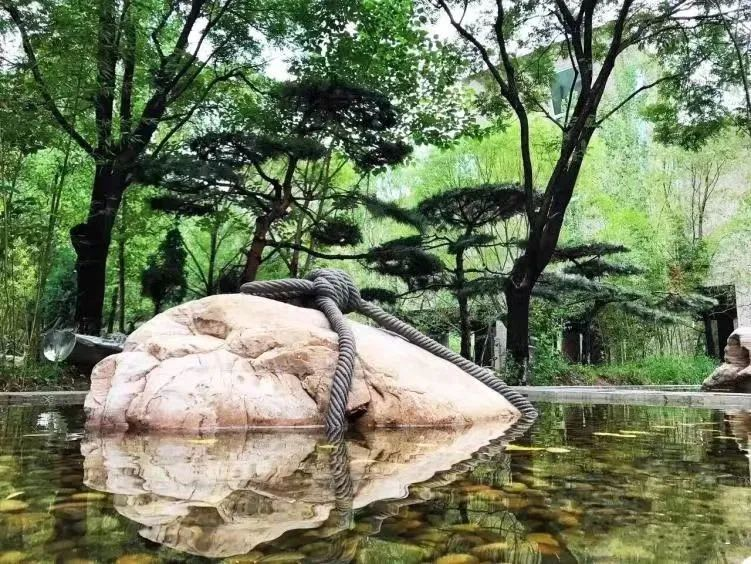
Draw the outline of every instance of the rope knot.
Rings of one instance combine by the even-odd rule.
[[[362,301],[360,294],[353,280],[350,275],[343,271],[338,269],[317,269],[307,274],[306,279],[314,283],[315,295],[332,299],[340,310],[345,314],[358,310]]]

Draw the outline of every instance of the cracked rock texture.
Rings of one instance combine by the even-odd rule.
[[[252,296],[228,293],[182,304],[155,317],[129,336],[122,353],[107,357],[94,368],[85,405],[88,429],[158,429],[190,432],[270,426],[321,426],[328,401],[328,393],[337,355],[337,337],[321,312]],[[357,342],[358,357],[348,405],[348,415],[360,427],[423,426],[460,426],[488,420],[516,421],[519,412],[503,398],[460,369],[388,332],[350,320]]]
[[[751,393],[751,369],[749,357],[749,350],[751,350],[751,327],[739,327],[729,335],[725,349],[724,362],[702,383],[702,391],[723,391],[730,392]]]

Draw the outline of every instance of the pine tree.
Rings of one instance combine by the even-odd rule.
[[[501,293],[507,281],[506,277],[470,263],[470,258],[485,249],[502,243],[492,227],[523,212],[525,197],[519,186],[503,184],[495,185],[485,184],[476,187],[456,188],[425,198],[413,210],[406,210],[392,203],[379,205],[375,200],[368,204],[374,214],[396,219],[403,223],[410,223],[422,230],[420,234],[390,241],[371,250],[371,255],[365,262],[369,268],[381,274],[397,277],[407,286],[407,293],[448,291],[456,301],[462,356],[471,359],[471,339],[473,320],[470,308],[470,300]],[[383,294],[382,299],[396,297]]]
[[[182,237],[177,227],[173,227],[167,234],[161,243],[157,252],[150,257],[146,268],[141,275],[142,294],[152,300],[154,305],[154,315],[158,314],[166,303],[179,303],[185,296],[187,287],[185,273],[186,252],[184,248]]]
[[[241,281],[254,280],[269,248],[305,252],[315,251],[317,245],[353,245],[362,239],[352,213],[356,205],[359,183],[344,190],[332,188],[332,177],[347,161],[362,175],[378,172],[386,167],[403,161],[411,152],[411,147],[402,140],[398,127],[400,115],[396,107],[380,93],[338,81],[305,81],[279,84],[272,88],[259,117],[242,128],[205,134],[190,141],[182,154],[143,164],[140,177],[143,183],[160,185],[171,193],[169,203],[176,209],[199,211],[213,209],[216,198],[220,197],[251,212],[255,217]],[[297,225],[293,236],[273,237],[275,231],[291,221]],[[320,181],[306,184],[305,173],[320,175]],[[290,265],[290,271],[296,276],[300,267]],[[303,245],[304,234],[309,244]]]
[[[566,304],[568,310],[573,312],[567,320],[567,329],[582,335],[581,363],[593,365],[602,361],[600,350],[601,336],[596,325],[597,316],[608,306],[615,307],[626,313],[651,322],[680,323],[704,310],[713,300],[697,294],[662,293],[658,294],[638,290],[636,277],[644,272],[638,266],[612,258],[630,253],[627,247],[601,242],[557,247],[550,262],[563,264],[561,270],[543,273],[535,291],[535,296]]]

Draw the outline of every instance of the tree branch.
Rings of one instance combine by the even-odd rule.
[[[667,81],[676,79],[681,76],[678,74],[664,76],[650,83],[644,85],[635,90],[610,110],[600,119],[595,123],[598,127],[606,120],[630,102],[630,101],[641,93]]]
[[[37,58],[21,16],[18,10],[11,1],[9,2],[3,1],[2,6],[8,13],[16,25],[21,36],[23,50],[29,62],[33,77],[36,83],[46,107],[60,127],[64,131],[89,155],[93,157],[95,153],[94,149],[91,145],[73,126],[65,117],[56,105],[51,95],[40,70]]]
[[[272,247],[296,250],[299,250],[317,258],[337,260],[363,260],[371,257],[371,253],[341,254],[331,254],[323,253],[302,245],[288,242],[278,242],[271,240],[266,240],[266,245]]]

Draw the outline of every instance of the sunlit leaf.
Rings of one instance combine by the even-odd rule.
[[[546,449],[539,447],[532,447],[520,445],[510,444],[506,446],[505,450],[509,452],[517,451],[522,452],[526,452],[541,451]]]

